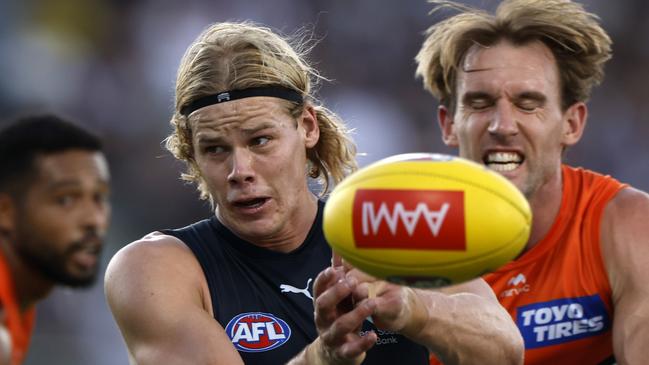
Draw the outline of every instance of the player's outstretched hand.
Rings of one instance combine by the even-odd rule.
[[[358,283],[353,277],[346,277],[343,267],[330,267],[319,274],[314,284],[314,293],[315,323],[320,337],[310,346],[311,357],[316,360],[318,364],[338,364],[343,365],[360,364],[365,357],[365,352],[375,344],[377,336],[373,331],[363,336],[360,335],[362,323],[369,316],[373,315],[376,307],[374,299],[365,299],[354,303],[352,299],[352,294]]]

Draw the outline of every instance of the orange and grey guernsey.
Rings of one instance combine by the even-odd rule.
[[[0,252],[0,307],[4,312],[5,319],[3,324],[9,332],[12,342],[11,365],[17,365],[21,364],[26,354],[33,328],[35,314],[35,310],[33,306],[29,309],[23,312],[20,308],[17,299],[13,278],[9,266]]]
[[[601,253],[600,238],[600,224],[603,212],[607,204],[625,185],[609,177],[579,168],[574,168],[563,165],[562,169],[563,181],[563,191],[560,211],[547,235],[534,247],[516,260],[507,264],[497,271],[483,276],[493,289],[500,302],[509,312],[522,334],[525,342],[525,364],[551,364],[555,365],[582,364],[613,364],[612,329],[613,314],[612,293]],[[433,359],[430,364],[437,364]]]
[[[601,253],[600,234],[600,224],[605,206],[625,185],[608,176],[603,176],[587,170],[563,166],[563,191],[560,211],[547,235],[534,247],[519,258],[484,278],[492,287],[500,302],[509,312],[522,334],[525,342],[525,364],[599,364],[613,361],[612,332],[613,310],[611,289]]]

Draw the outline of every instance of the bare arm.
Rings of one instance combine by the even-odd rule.
[[[488,284],[480,278],[472,281],[444,289],[440,292],[416,289],[415,294],[420,300],[426,311],[421,323],[426,323],[419,330],[411,324],[404,334],[415,341],[425,345],[445,364],[523,364],[524,344],[519,331],[508,313],[500,304]]]
[[[649,280],[649,197],[646,193],[633,189],[624,189],[608,204],[602,219],[601,244],[604,259],[613,293],[614,312],[613,333],[613,344],[615,356],[619,364],[638,364],[647,362],[646,356],[649,345]]]
[[[210,313],[209,296],[202,270],[190,250],[178,239],[157,233],[150,235],[123,248],[112,259],[107,269],[105,280],[105,291],[108,303],[127,345],[131,362],[140,365],[169,364],[195,364],[199,365],[244,364],[223,329]]]

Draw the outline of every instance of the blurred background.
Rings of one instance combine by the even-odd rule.
[[[214,21],[251,20],[262,23],[288,35],[299,29],[309,29],[319,41],[310,58],[330,82],[322,85],[319,95],[327,106],[341,115],[356,131],[355,138],[365,156],[358,158],[361,165],[396,153],[424,151],[452,153],[442,145],[435,118],[437,103],[422,89],[420,80],[414,80],[414,57],[422,41],[424,30],[441,15],[427,15],[432,7],[423,0],[391,1],[359,0],[277,0],[261,1],[183,0],[1,0],[0,5],[0,114],[4,117],[29,111],[51,111],[64,114],[99,133],[104,138],[113,176],[113,219],[103,258],[102,273],[110,257],[124,245],[154,230],[184,226],[211,214],[208,204],[199,201],[194,188],[178,180],[182,167],[160,144],[169,132],[176,69],[183,52],[201,30]],[[596,89],[590,103],[590,118],[583,141],[569,152],[567,161],[612,175],[643,190],[649,190],[649,21],[649,2],[641,0],[583,0],[587,9],[598,14],[614,42],[614,57],[607,66],[605,83]],[[125,347],[106,305],[100,281],[94,288],[83,292],[58,287],[39,307],[36,331],[26,364],[30,365],[128,364]],[[496,1],[464,1],[483,8],[494,9]]]

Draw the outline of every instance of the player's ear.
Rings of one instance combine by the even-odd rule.
[[[317,118],[317,114],[315,109],[312,105],[306,104],[301,115],[298,120],[299,125],[301,125],[304,131],[305,144],[306,148],[313,148],[317,143],[319,139],[320,132]]]
[[[455,126],[453,116],[448,108],[448,107],[441,105],[438,108],[438,121],[442,134],[442,138],[444,143],[448,146],[457,147],[458,145],[457,137],[455,131]]]
[[[565,146],[571,146],[577,143],[581,138],[586,124],[588,113],[586,104],[582,102],[576,102],[568,108],[564,114],[563,125],[562,144]]]
[[[5,193],[0,193],[0,231],[6,232],[10,232],[14,230],[15,224],[15,203],[13,198],[9,195]]]

